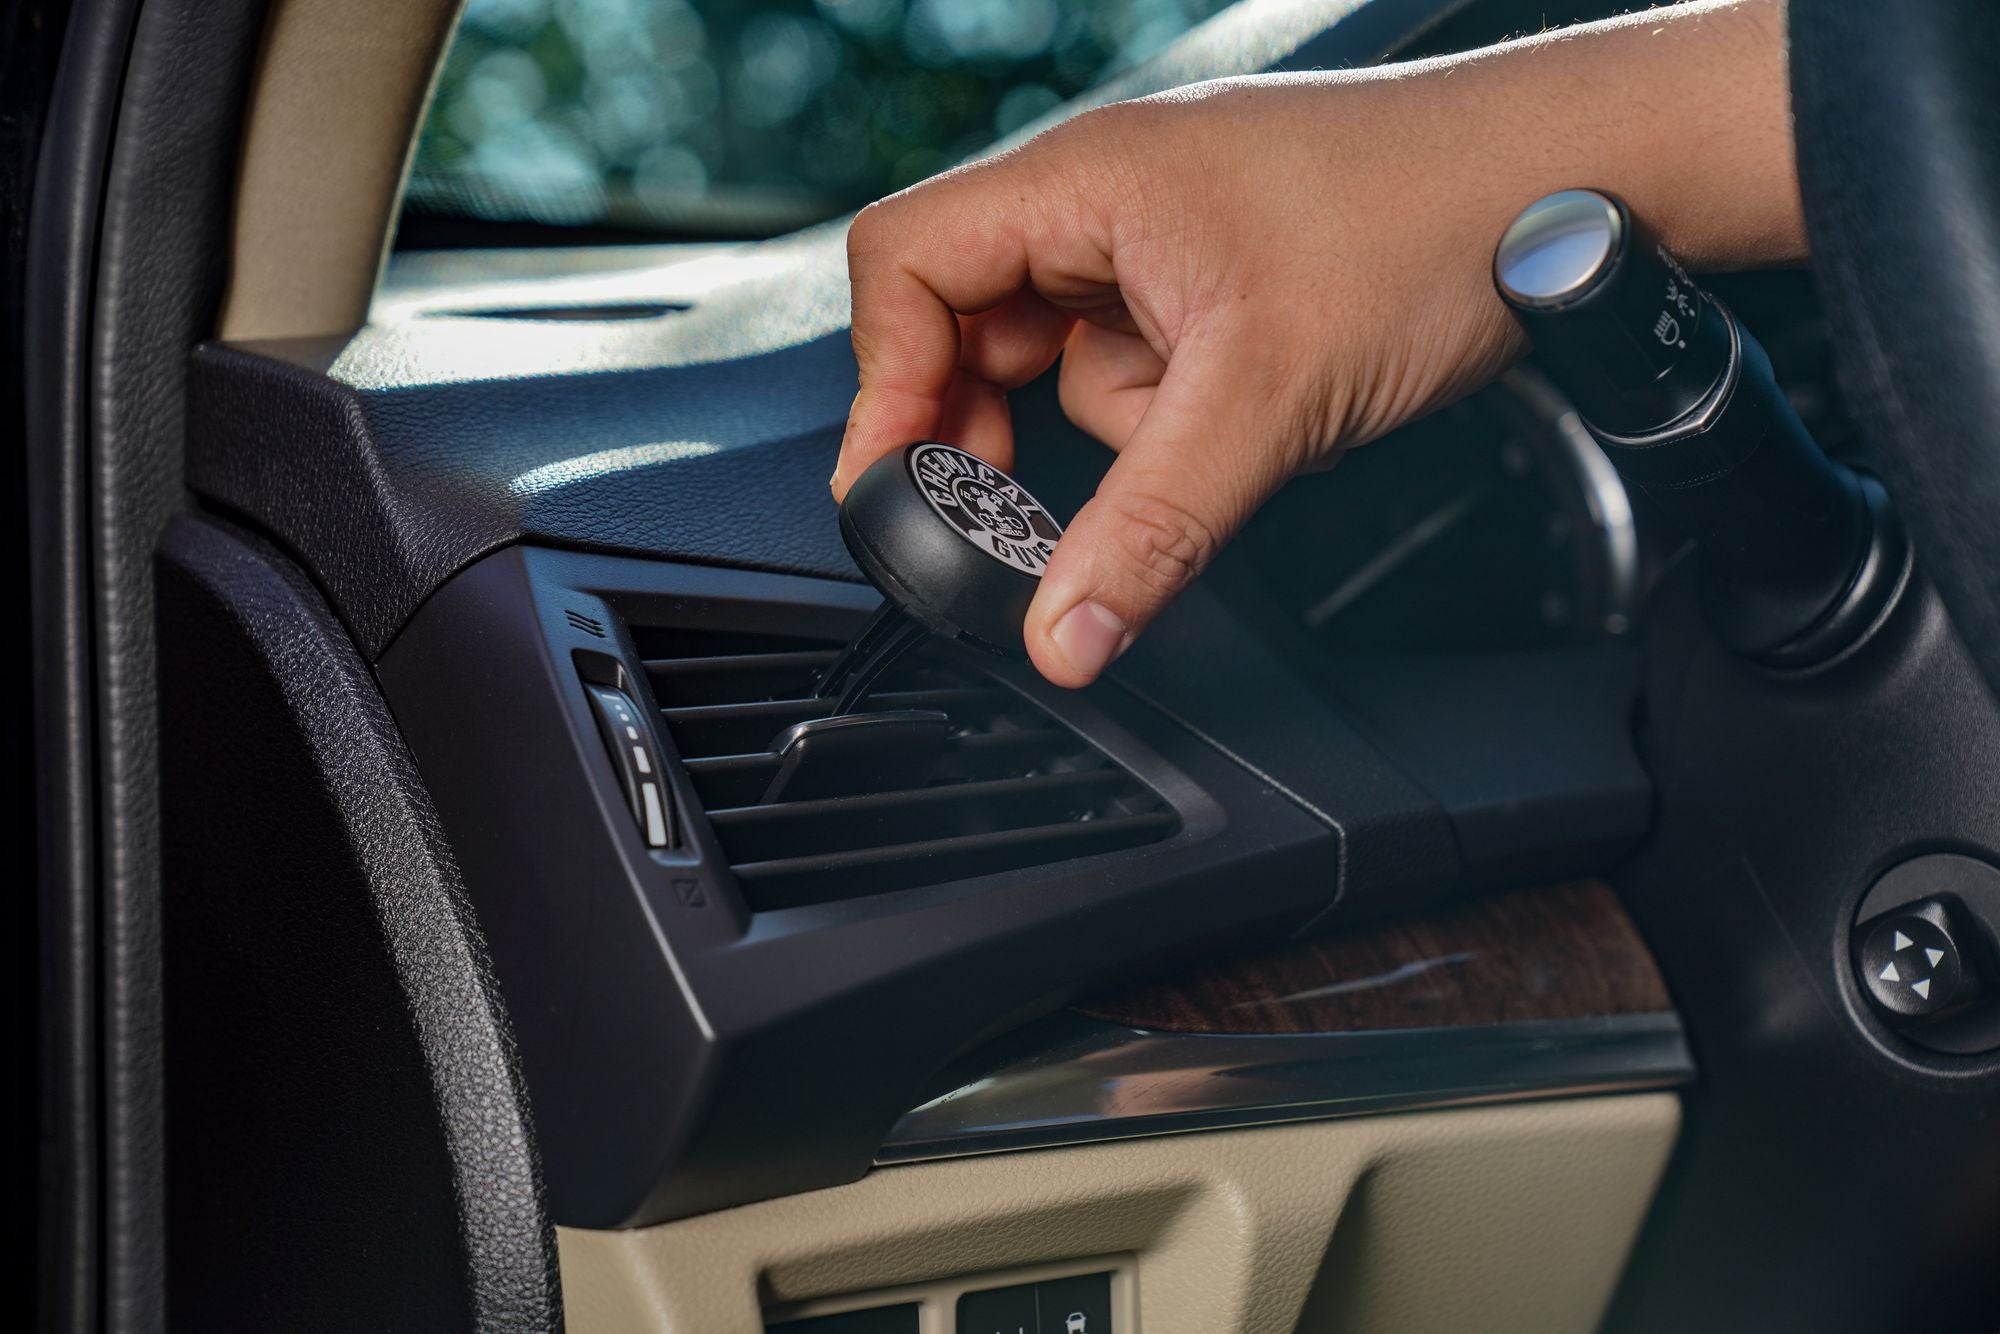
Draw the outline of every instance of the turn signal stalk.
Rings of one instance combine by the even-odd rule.
[[[1800,667],[1829,659],[1864,637],[1896,594],[1909,559],[1907,541],[1880,484],[1826,458],[1779,387],[1764,350],[1733,315],[1691,279],[1681,264],[1617,198],[1591,190],[1568,190],[1538,200],[1506,228],[1494,257],[1495,286],[1530,336],[1540,365],[1568,395],[1614,465],[1695,538],[1703,613],[1720,640],[1739,654],[1773,666]]]

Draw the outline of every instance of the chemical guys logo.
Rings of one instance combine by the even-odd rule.
[[[1033,497],[1010,478],[973,455],[944,444],[926,441],[910,451],[907,462],[919,489],[939,516],[976,546],[1023,573],[1039,578],[1061,536],[1061,528]]]

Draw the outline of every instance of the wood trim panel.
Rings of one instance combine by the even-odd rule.
[[[1212,957],[1147,981],[1087,998],[1074,1007],[1093,1017],[1148,1030],[1203,1033],[1297,1033],[1488,1025],[1666,1011],[1672,1003],[1650,953],[1610,888],[1598,880],[1580,880],[1480,897],[1287,945]]]

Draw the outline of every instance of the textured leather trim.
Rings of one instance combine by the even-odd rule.
[[[534,1332],[561,1328],[559,1285],[524,1088],[486,950],[438,819],[373,677],[306,577],[260,542],[202,520],[179,519],[163,538],[159,568],[169,1195],[169,1310],[173,1328],[399,1329]]]
[[[1866,463],[1882,474],[1911,531],[1919,554],[1989,685],[2000,691],[2000,572],[2000,465],[1994,460],[1994,422],[2000,419],[2000,104],[1992,77],[2000,55],[2000,6],[1956,0],[1791,0],[1790,71],[1800,184],[1817,281],[1838,361],[1841,389],[1871,448]]]
[[[205,343],[192,362],[190,482],[200,493],[272,534],[310,568],[368,656],[377,658],[419,605],[453,573],[489,552],[517,541],[859,580],[840,540],[826,484],[855,379],[845,334],[734,362],[618,375],[540,375],[482,383],[360,389],[283,359],[227,344]]]
[[[1554,1334],[1595,1330],[1679,1129],[1679,1104],[1672,1094],[1641,1094],[1198,1135],[882,1169],[853,1184],[622,1233],[558,1229],[572,1331],[588,1334],[758,1334],[761,1305],[774,1306],[1043,1262],[1126,1252],[1136,1257],[1137,1301],[1145,1334],[1433,1333],[1449,1329]]]
[[[62,1090],[50,1118],[66,1141],[54,1150],[50,1296],[56,1322],[73,1329],[155,1330],[164,1318],[157,919],[158,900],[151,552],[166,517],[180,504],[181,392],[187,349],[212,326],[240,90],[262,14],[259,0],[154,0],[144,4],[77,4],[48,124],[29,246],[34,287],[27,314],[35,530],[38,706],[53,768],[42,796],[51,987],[51,1086]]]
[[[41,1189],[37,1219],[39,1316],[47,1330],[76,1334],[97,1330],[104,1259],[100,1228],[101,1150],[97,929],[97,849],[88,493],[88,365],[96,231],[116,104],[137,7],[129,0],[109,0],[75,9],[69,20],[40,150],[24,260],[23,365],[35,727],[37,920],[41,995]]]

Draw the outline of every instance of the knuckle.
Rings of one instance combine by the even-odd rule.
[[[886,200],[871,203],[859,211],[849,225],[846,240],[847,251],[850,261],[865,259],[880,253],[888,246],[894,230],[893,204]]]
[[[1152,494],[1119,495],[1112,500],[1109,531],[1122,554],[1151,591],[1164,594],[1176,593],[1204,569],[1220,546],[1220,539],[1215,527],[1177,501]]]
[[[1093,108],[1071,122],[1087,125],[1101,133],[1113,133],[1144,138],[1155,134],[1174,118],[1173,100],[1156,96],[1119,100]]]
[[[1057,388],[1058,403],[1063,412],[1072,422],[1090,429],[1084,422],[1092,406],[1077,373],[1073,369],[1075,362],[1066,354],[1058,363]]]
[[[877,342],[864,319],[853,319],[851,323],[849,336],[852,349],[862,375],[866,378],[876,365]]]

